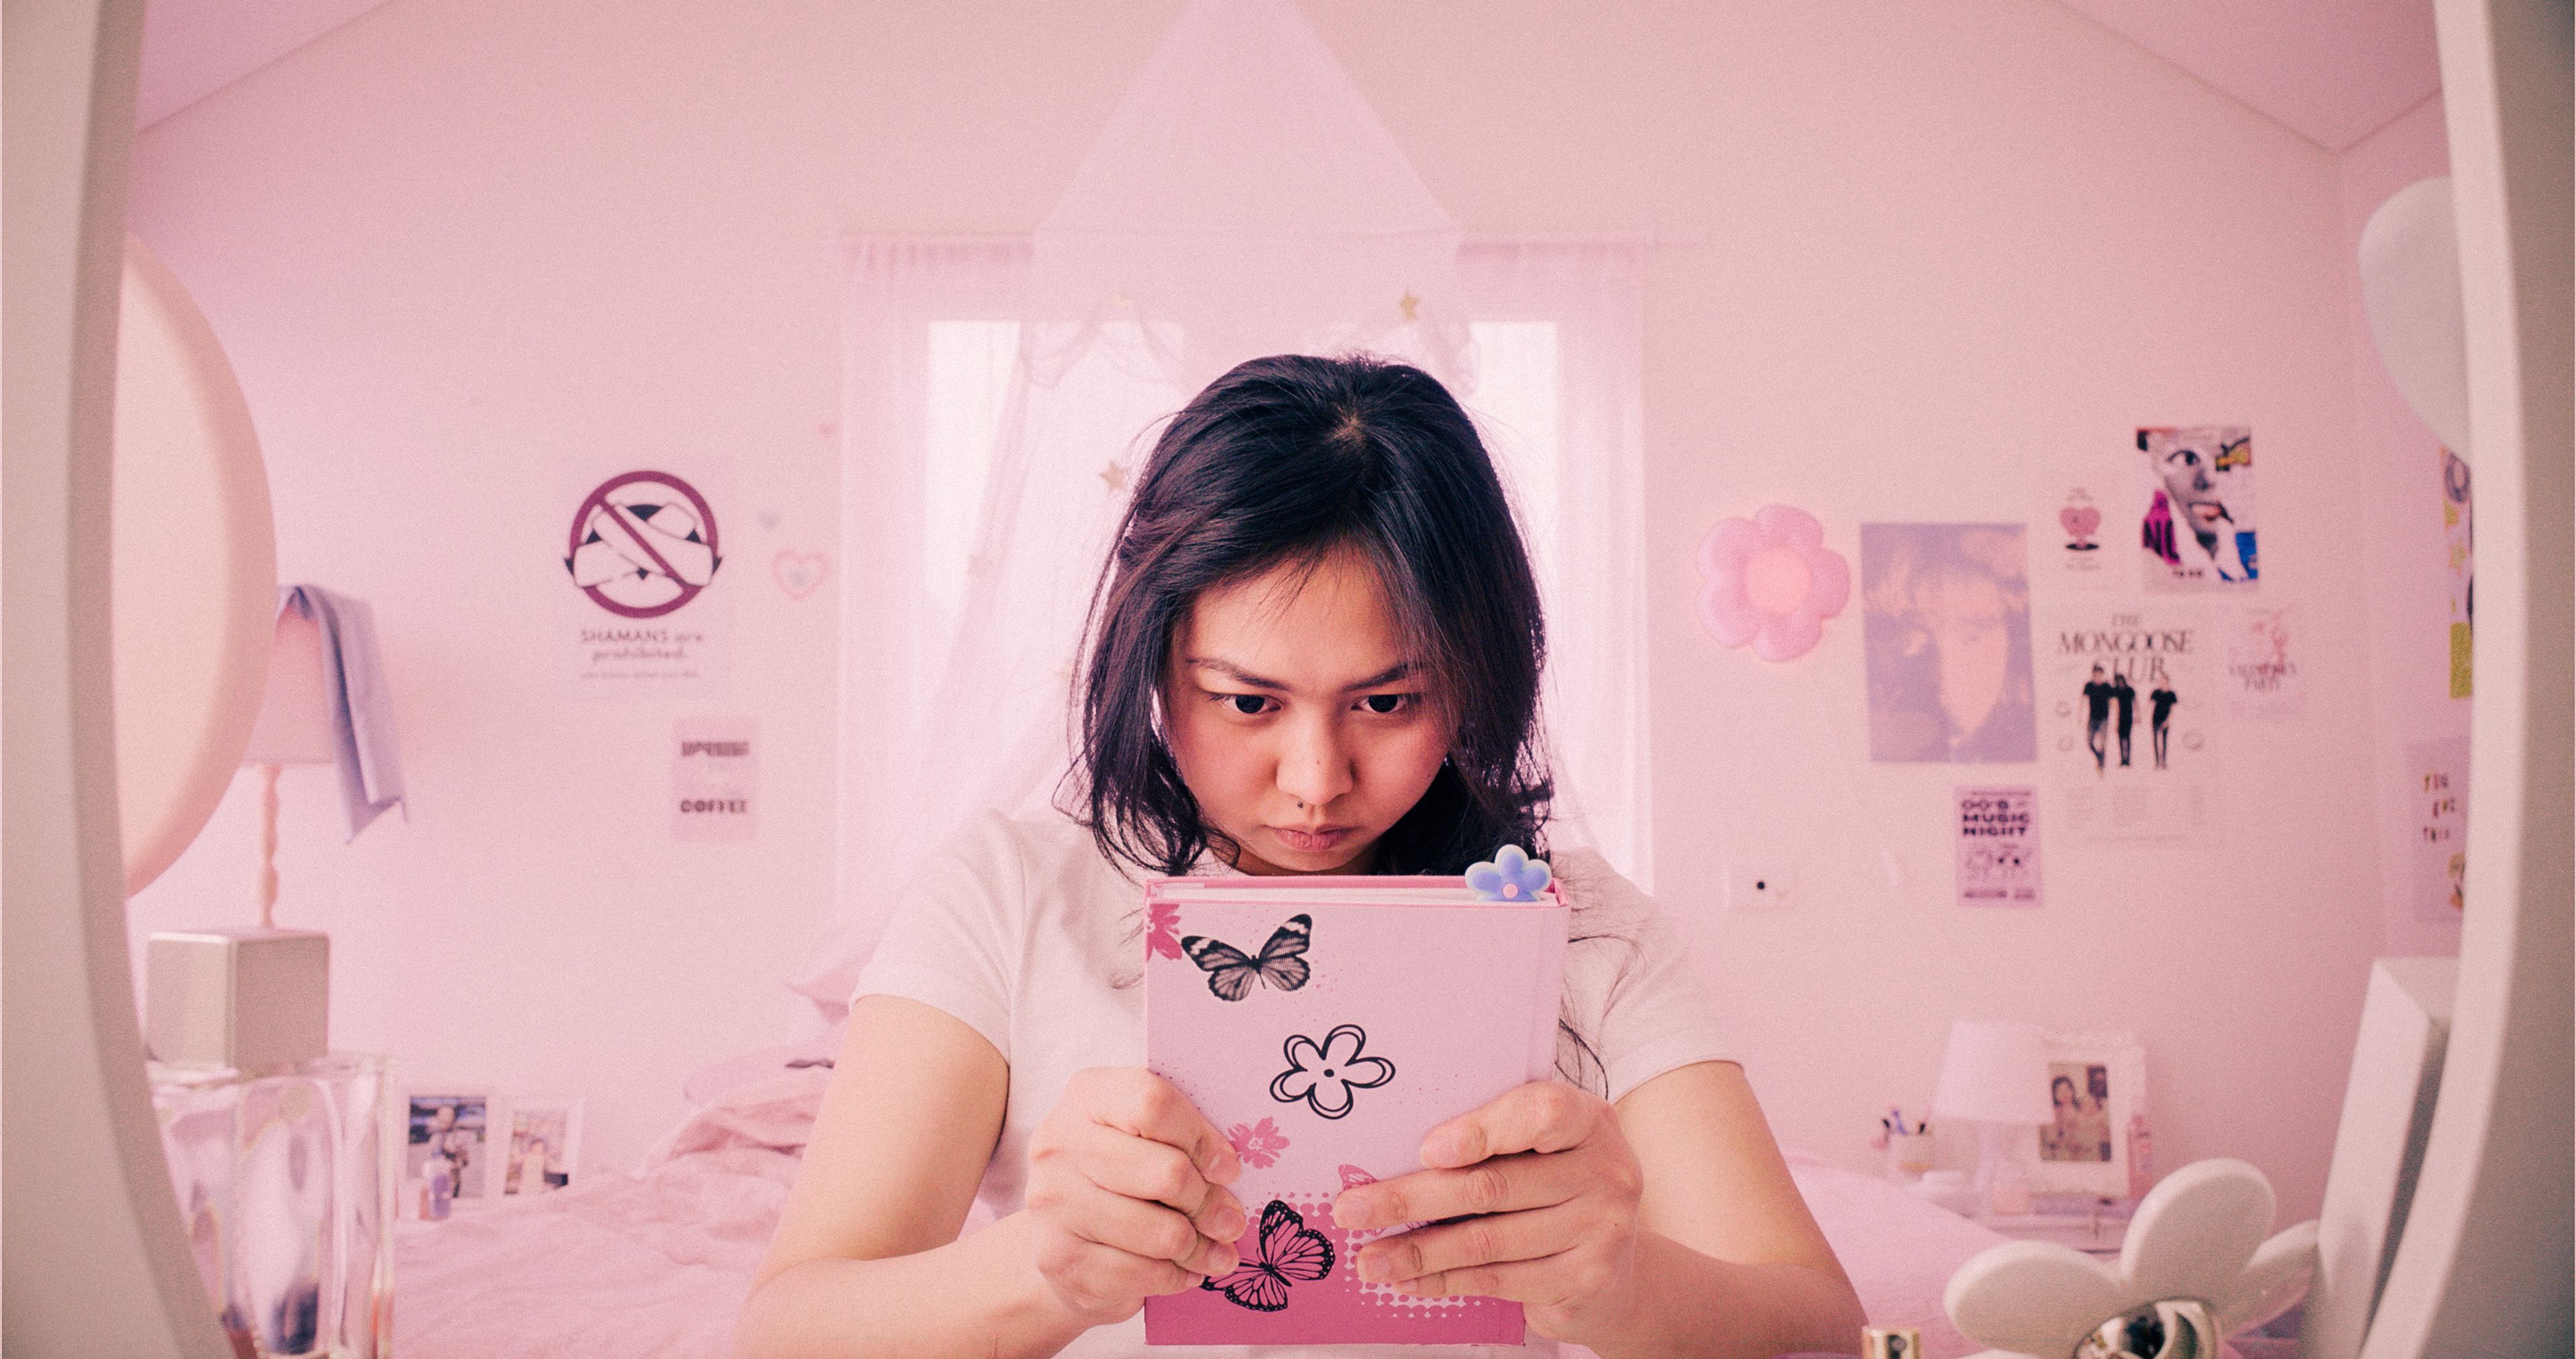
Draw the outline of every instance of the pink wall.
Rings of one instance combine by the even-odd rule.
[[[2141,1032],[2164,1162],[2241,1154],[2272,1173],[2287,1215],[2314,1213],[2380,908],[2364,606],[2347,589],[2368,493],[2353,468],[2354,378],[2343,187],[2334,158],[2049,0],[1719,7],[1311,0],[1308,10],[1435,192],[1472,233],[1657,232],[1648,314],[1648,498],[1659,889],[1704,935],[1709,979],[1784,1141],[1857,1160],[1879,1109],[1925,1105],[1949,1020],[1972,1015]],[[800,1028],[780,986],[829,910],[834,603],[739,579],[736,690],[722,705],[563,703],[541,644],[554,606],[563,460],[679,449],[729,452],[745,546],[833,548],[839,231],[1026,231],[1043,213],[1176,5],[731,6],[398,0],[145,133],[136,150],[135,226],[194,290],[234,356],[270,454],[284,574],[360,593],[378,606],[412,781],[413,815],[341,848],[317,772],[289,773],[284,918],[334,931],[338,1038],[444,1080],[477,1077],[586,1095],[603,1164],[625,1165],[678,1114],[684,1072]],[[2124,475],[2135,423],[2248,422],[2263,450],[2265,593],[2305,608],[2318,640],[2304,721],[2252,731],[2226,756],[2228,831],[2207,845],[2107,848],[2047,839],[2049,905],[2032,914],[1952,906],[1944,802],[1953,783],[2025,773],[1867,763],[1855,613],[1805,661],[1775,668],[1711,645],[1690,614],[1695,543],[1712,521],[1778,499],[1814,509],[1847,556],[1864,519],[2039,518],[2058,474]],[[757,713],[765,736],[763,839],[745,847],[672,843],[661,819],[673,716]],[[241,916],[249,897],[250,798],[239,788],[203,842],[134,908],[137,929]],[[1713,865],[1750,854],[1798,867],[1803,900],[1780,915],[1727,914]]]

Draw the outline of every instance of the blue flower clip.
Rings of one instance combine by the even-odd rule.
[[[1547,861],[1530,859],[1517,845],[1505,845],[1497,853],[1495,860],[1479,862],[1470,866],[1465,875],[1468,887],[1483,901],[1531,901],[1553,880]]]

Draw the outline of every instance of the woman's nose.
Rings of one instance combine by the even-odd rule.
[[[1320,811],[1354,785],[1349,755],[1338,732],[1330,722],[1318,720],[1294,724],[1287,735],[1285,748],[1281,750],[1277,780],[1282,791]]]

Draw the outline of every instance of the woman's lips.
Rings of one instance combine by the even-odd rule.
[[[1319,852],[1339,846],[1353,832],[1351,827],[1335,827],[1312,831],[1273,826],[1268,828],[1275,837],[1290,848],[1303,852]]]

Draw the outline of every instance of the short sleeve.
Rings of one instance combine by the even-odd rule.
[[[1011,1057],[1011,999],[1027,910],[1025,873],[1009,821],[996,813],[982,814],[946,848],[930,856],[895,897],[892,915],[850,998],[876,994],[898,996],[932,1006],[960,1020],[986,1038],[1008,1062]]]
[[[1594,852],[1577,850],[1558,855],[1559,877],[1573,911],[1566,965],[1567,1008],[1579,1035],[1590,1045],[1611,1102],[1664,1072],[1702,1061],[1739,1059],[1723,1032],[1691,959],[1688,937],[1661,907]]]

